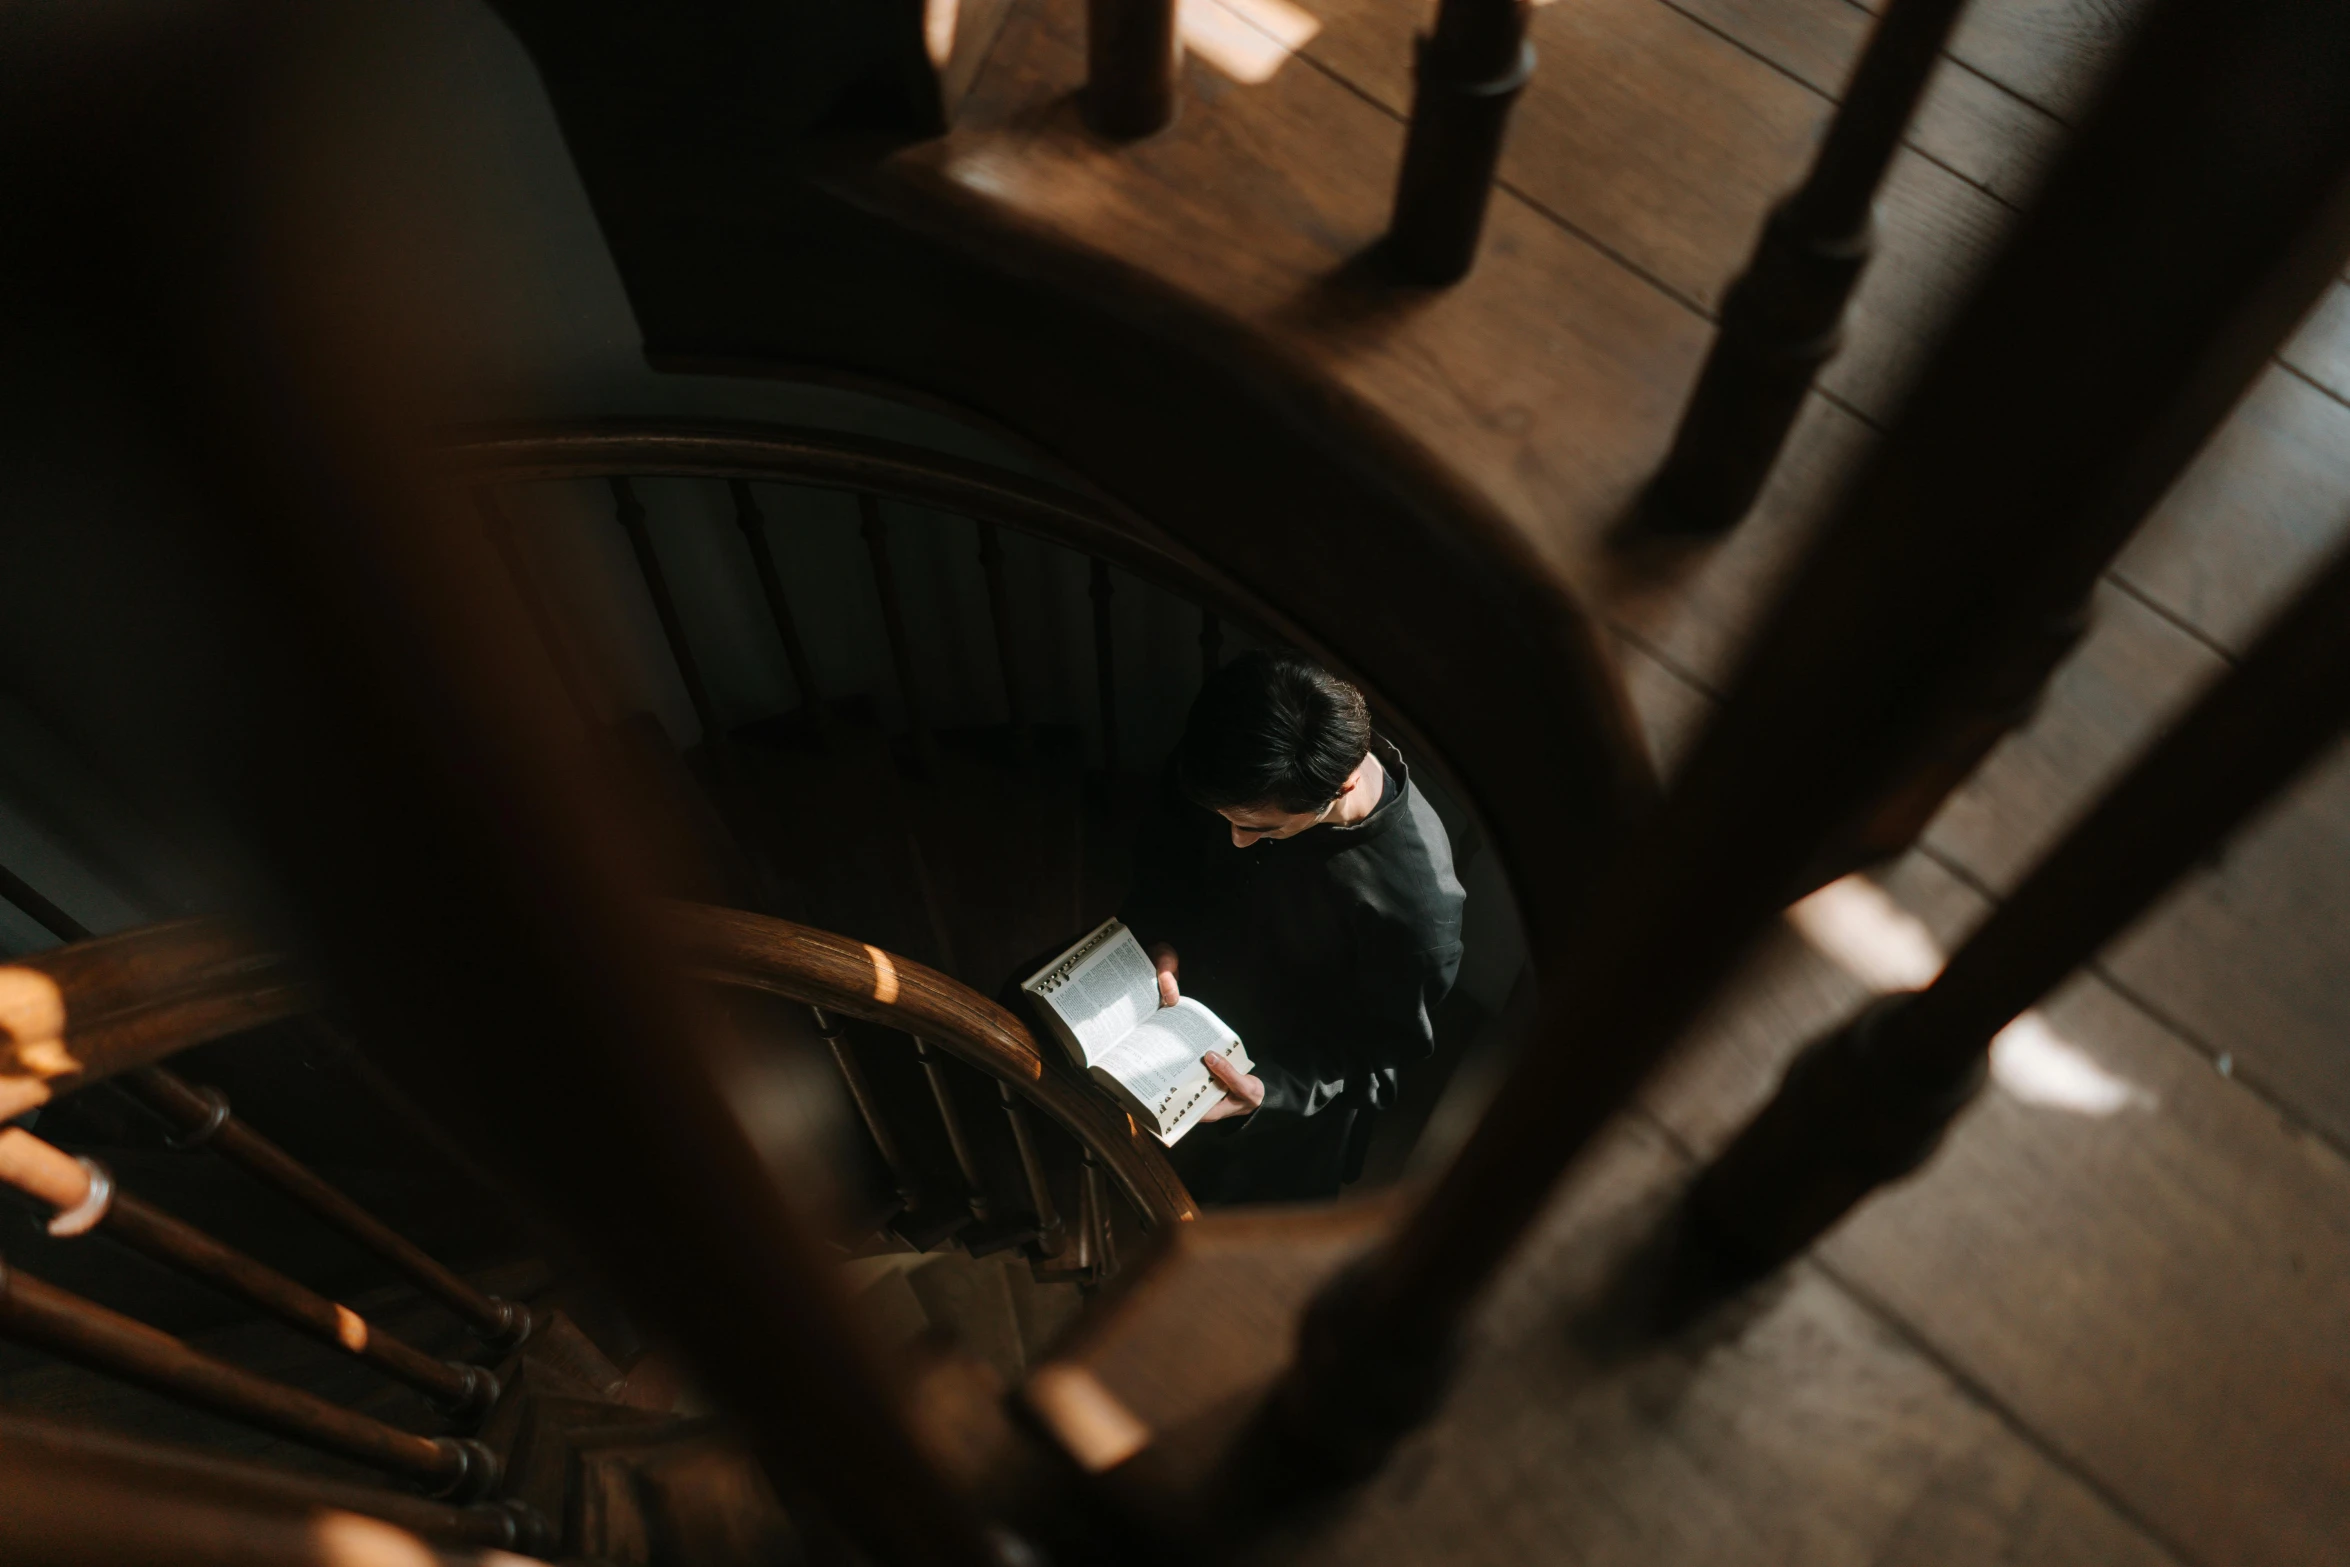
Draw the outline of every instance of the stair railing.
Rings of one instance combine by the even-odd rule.
[[[1790,432],[1817,371],[1840,348],[1846,307],[1873,250],[1872,202],[1965,0],[1895,0],[1873,30],[1804,183],[1768,214],[1750,261],[1724,297],[1717,336],[1683,413],[1672,447],[1643,501],[1643,522],[1661,532],[1716,533],[1732,528],[1750,509]]]
[[[837,935],[754,913],[696,905],[669,905],[670,926],[691,975],[708,984],[763,992],[821,1010],[836,1040],[838,1017],[856,1018],[910,1036],[934,1054],[950,1055],[1019,1097],[1003,1101],[1011,1109],[1031,1105],[1078,1140],[1086,1158],[1107,1175],[1147,1228],[1189,1219],[1198,1211],[1158,1143],[1087,1081],[1047,1057],[1022,1021],[975,992],[926,966]],[[980,1190],[968,1164],[965,1179]]]
[[[2350,231],[2350,11],[2271,0],[2158,0],[2106,94],[1950,332],[1759,634],[1725,707],[1600,888],[1576,940],[1544,977],[1548,1047],[1525,1052],[1462,1153],[1386,1248],[1327,1292],[1307,1318],[1296,1364],[1267,1409],[1288,1450],[1334,1474],[1362,1474],[1435,1404],[1461,1321],[1560,1179],[1717,988],[1822,850],[1938,744],[1982,712],[1986,692],[2015,690],[2038,649],[2343,263]]]
[[[521,1503],[489,1502],[460,1506],[388,1489],[323,1479],[192,1450],[0,1411],[0,1473],[22,1476],[50,1469],[99,1475],[139,1499],[131,1505],[142,1507],[159,1492],[197,1496],[232,1507],[300,1518],[336,1511],[381,1520],[433,1544],[544,1553],[556,1545],[546,1520]],[[90,1519],[79,1519],[92,1567],[116,1567],[125,1557],[106,1553],[89,1535]],[[0,1506],[14,1541],[22,1542],[25,1515],[13,1506]],[[238,1540],[241,1561],[264,1559],[243,1554],[246,1541]],[[299,1557],[306,1567],[317,1557]]]

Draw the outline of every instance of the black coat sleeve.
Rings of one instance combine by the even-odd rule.
[[[1282,1063],[1260,1062],[1256,1071],[1267,1093],[1250,1126],[1277,1124],[1286,1117],[1312,1115],[1335,1106],[1384,1110],[1393,1103],[1399,1070],[1429,1057],[1434,1049],[1433,1015],[1452,985],[1463,953],[1456,935],[1422,946],[1426,932],[1361,910],[1351,980],[1341,995],[1313,997],[1290,1034]]]

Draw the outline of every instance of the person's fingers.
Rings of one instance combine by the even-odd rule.
[[[1176,1005],[1181,998],[1175,974],[1167,970],[1161,970],[1157,976],[1157,984],[1159,1003],[1162,1007],[1170,1007]]]
[[[1157,983],[1160,1006],[1174,1006],[1180,998],[1178,982],[1179,956],[1171,946],[1160,944],[1150,950],[1157,973]]]
[[[1213,1078],[1228,1091],[1235,1091],[1240,1088],[1245,1075],[1224,1055],[1218,1052],[1209,1052],[1201,1058]]]

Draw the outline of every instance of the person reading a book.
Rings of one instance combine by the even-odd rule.
[[[1360,691],[1299,654],[1250,652],[1216,670],[1199,693],[1135,848],[1134,884],[1120,916],[1152,957],[1162,1007],[1195,995],[1244,1041],[1251,1069],[1214,1052],[1202,1059],[1224,1095],[1171,1153],[1196,1198],[1211,1203],[1329,1198],[1358,1173],[1374,1113],[1392,1105],[1401,1069],[1433,1053],[1432,1018],[1459,970],[1464,896],[1444,829],[1394,746],[1374,732]]]

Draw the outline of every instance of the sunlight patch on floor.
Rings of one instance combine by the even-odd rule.
[[[1883,993],[1923,989],[1940,974],[1947,956],[1927,926],[1866,877],[1855,874],[1831,883],[1789,908],[1788,919],[1810,945],[1868,988]],[[2026,1011],[1993,1040],[1990,1064],[1992,1082],[2020,1103],[2095,1117],[2110,1116],[2129,1108],[2155,1109],[2159,1102],[2152,1092],[2108,1070],[2037,1011]]]
[[[1179,26],[1184,47],[1220,73],[1243,85],[1257,85],[1271,79],[1289,59],[1321,30],[1319,20],[1288,0],[1181,0]]]

